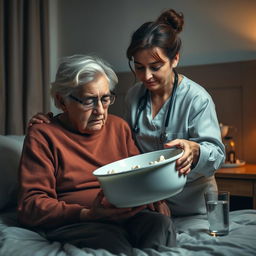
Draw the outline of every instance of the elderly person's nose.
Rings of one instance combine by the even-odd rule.
[[[104,109],[101,99],[97,99],[99,100],[96,102],[95,102],[93,110],[99,114],[100,114],[104,113]]]

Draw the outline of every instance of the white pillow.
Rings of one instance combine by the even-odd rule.
[[[25,136],[13,135],[0,135],[0,210],[9,207],[16,205],[17,196],[18,176],[18,170],[21,153]]]

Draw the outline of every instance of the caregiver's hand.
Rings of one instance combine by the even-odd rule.
[[[48,112],[47,114],[42,113],[38,113],[33,116],[30,120],[28,124],[28,128],[32,126],[34,124],[49,123],[50,123],[53,116],[53,113],[52,112]]]
[[[93,203],[92,208],[88,209],[85,208],[81,210],[80,215],[80,219],[81,221],[92,220],[119,220],[128,218],[133,216],[139,212],[146,208],[146,205],[138,207],[130,208],[117,208],[109,204],[108,205],[104,204],[103,206],[103,203],[104,195],[102,190],[101,190],[96,197]]]
[[[180,148],[184,150],[184,154],[176,161],[176,168],[182,176],[182,174],[185,175],[186,175],[191,171],[191,167],[192,165],[196,165],[198,161],[200,153],[200,146],[198,143],[191,141],[183,139],[176,139],[165,144],[165,148],[175,147]]]

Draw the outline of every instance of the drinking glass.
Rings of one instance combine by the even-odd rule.
[[[230,196],[229,192],[225,191],[209,191],[205,193],[205,199],[207,214],[209,225],[209,234],[213,236],[220,236],[227,235],[229,232],[229,200]]]

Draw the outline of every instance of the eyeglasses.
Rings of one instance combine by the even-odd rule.
[[[91,109],[96,108],[98,104],[99,100],[101,101],[103,107],[106,108],[114,103],[116,95],[113,93],[104,95],[99,99],[98,97],[86,97],[82,99],[80,99],[72,95],[69,95],[69,99],[70,98],[75,101],[83,105],[84,109],[88,110]]]

